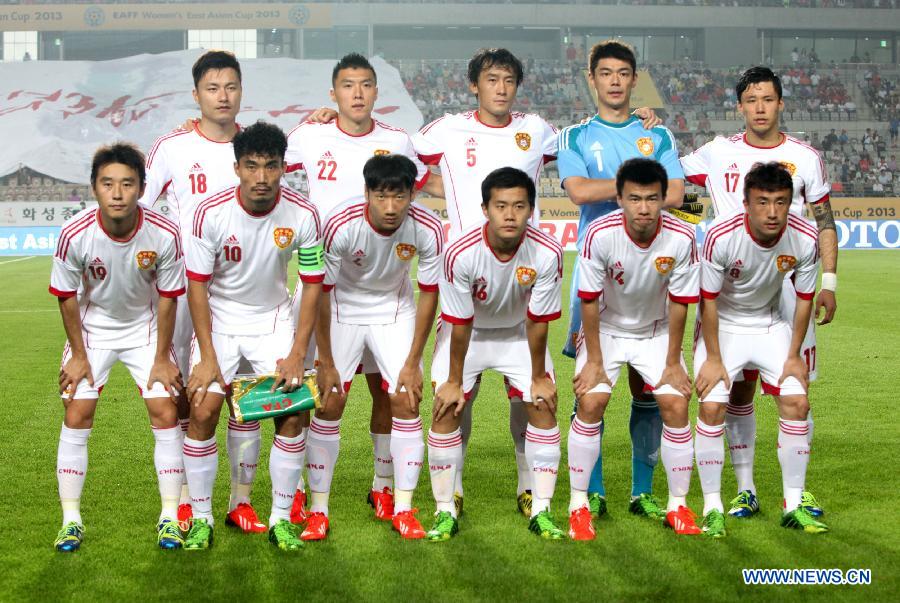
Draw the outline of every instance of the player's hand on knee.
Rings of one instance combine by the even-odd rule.
[[[334,366],[320,366],[317,373],[317,382],[321,398],[321,411],[327,411],[331,402],[334,397],[340,398],[343,394],[343,387],[341,382],[339,373]]]
[[[61,369],[59,377],[59,393],[68,395],[69,400],[73,399],[77,387],[81,380],[87,380],[90,386],[94,387],[94,382],[90,365],[86,354],[75,355],[74,353]]]
[[[779,387],[789,377],[793,377],[799,381],[806,390],[808,386],[808,368],[805,362],[800,355],[796,355],[788,357],[784,364],[783,371],[778,381]]]
[[[721,360],[707,359],[703,364],[697,375],[695,382],[695,386],[698,396],[701,401],[705,399],[711,392],[718,382],[722,381],[726,389],[730,390],[731,386],[731,382],[728,374]]]
[[[465,395],[461,384],[446,382],[435,390],[434,401],[433,416],[436,421],[442,419],[447,412],[452,412],[454,416],[459,416],[465,405]]]
[[[536,409],[542,411],[546,410],[555,415],[557,407],[557,389],[554,382],[547,376],[533,378],[531,389],[531,397]]]
[[[304,358],[296,355],[288,355],[286,358],[280,359],[276,362],[276,377],[271,390],[273,392],[278,388],[283,386],[283,392],[291,392],[298,388],[302,382],[304,374]]]
[[[419,405],[423,396],[423,379],[422,372],[418,366],[406,364],[401,370],[398,376],[396,389],[394,393],[398,395],[406,394],[410,411],[414,413],[418,413]]]
[[[609,380],[601,363],[588,361],[582,368],[582,369],[573,379],[573,386],[575,395],[579,397],[585,395],[600,384],[604,383],[611,386],[610,380]]]
[[[182,377],[177,365],[168,358],[156,361],[151,368],[147,385],[147,390],[152,390],[155,383],[160,383],[169,395],[170,399],[173,403],[177,403],[177,398],[179,394],[183,389]]]
[[[837,306],[835,292],[827,289],[821,289],[817,297],[815,311],[815,315],[818,325],[825,325],[830,323],[834,318]],[[824,316],[819,320],[820,314],[824,308]]]
[[[337,118],[337,111],[329,107],[320,107],[308,116],[305,121],[316,123],[327,123],[332,121]]]
[[[672,365],[667,365],[660,379],[659,383],[656,384],[654,389],[658,389],[664,385],[668,384],[689,400],[691,396],[692,388],[692,384],[689,376],[680,362]]]
[[[211,383],[217,382],[224,391],[227,386],[219,368],[216,360],[202,359],[199,363],[193,367],[188,382],[187,394],[190,402],[195,406],[199,406],[205,397],[204,395]]]
[[[659,118],[653,109],[648,107],[641,107],[632,111],[632,114],[641,119],[643,128],[649,130],[663,123],[661,118]]]

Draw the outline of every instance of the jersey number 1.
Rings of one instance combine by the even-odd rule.
[[[206,177],[204,173],[193,173],[189,175],[191,183],[192,194],[203,194],[207,192],[207,186]]]

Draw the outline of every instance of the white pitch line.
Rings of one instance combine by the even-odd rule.
[[[6,264],[23,261],[27,260],[32,259],[37,256],[30,256],[26,257],[23,257],[10,260],[0,261],[0,265]]]
[[[59,311],[55,309],[31,309],[29,310],[0,310],[0,313],[39,313],[54,312]]]

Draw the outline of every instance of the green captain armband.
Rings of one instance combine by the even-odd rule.
[[[298,252],[299,273],[321,272],[324,268],[324,252],[322,243],[319,243],[313,247],[301,248]]]

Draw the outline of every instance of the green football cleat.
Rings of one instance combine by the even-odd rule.
[[[731,507],[727,515],[734,517],[747,518],[751,517],[759,512],[759,503],[757,497],[749,490],[742,490],[730,503]]]
[[[647,517],[651,519],[661,521],[665,520],[666,514],[652,495],[647,493],[643,493],[638,497],[633,499],[629,506],[629,511],[634,514]]]
[[[823,523],[817,520],[802,506],[782,515],[781,524],[782,527],[797,529],[801,529],[805,532],[810,533],[823,533],[829,531],[829,528]]]
[[[426,534],[426,539],[431,542],[439,542],[448,540],[457,534],[459,529],[457,518],[453,517],[452,514],[446,511],[441,511],[435,514],[435,520],[433,526]]]
[[[823,509],[811,492],[804,491],[801,496],[801,507],[805,509],[809,514],[815,518],[821,517],[824,513]]]
[[[158,545],[160,549],[169,550],[179,549],[183,547],[184,541],[182,534],[177,521],[165,517],[157,526],[158,540]]]
[[[186,537],[183,547],[186,550],[204,550],[210,548],[213,543],[213,528],[206,519],[200,518],[194,518],[192,522],[191,528]]]
[[[517,496],[517,506],[520,513],[527,518],[531,517],[532,504],[533,498],[530,490],[527,490]]]
[[[588,503],[591,514],[596,518],[599,518],[607,513],[607,505],[606,498],[598,493],[588,493]]]
[[[83,526],[75,522],[69,522],[60,529],[54,544],[56,550],[60,552],[73,552],[79,550],[81,544],[83,540],[84,530]]]
[[[297,551],[303,548],[304,544],[299,537],[300,528],[288,520],[282,519],[269,529],[268,536],[270,542],[275,545],[281,550],[286,551]]]
[[[703,535],[709,538],[722,538],[726,536],[725,521],[725,517],[723,513],[715,509],[709,511],[704,518],[702,527]]]
[[[554,540],[565,538],[565,533],[555,525],[548,510],[544,510],[530,519],[529,530],[542,538]]]
[[[453,500],[455,507],[456,512],[458,517],[462,516],[464,507],[463,502],[463,496],[460,494],[454,494]]]

